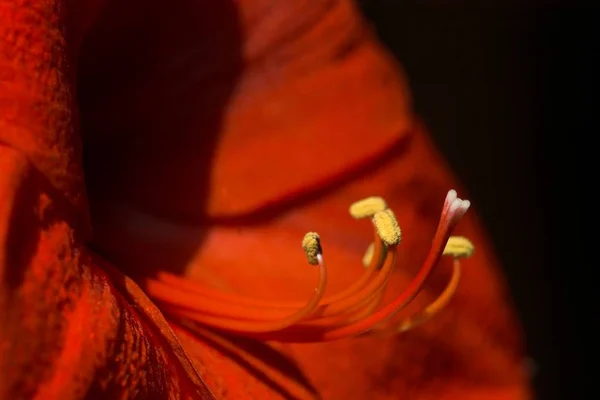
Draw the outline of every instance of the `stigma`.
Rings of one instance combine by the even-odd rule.
[[[284,342],[324,342],[384,331],[405,332],[431,319],[447,306],[458,288],[461,274],[461,259],[472,256],[475,247],[467,238],[450,235],[470,205],[469,201],[458,198],[456,191],[450,190],[446,196],[431,247],[423,263],[406,288],[398,294],[387,305],[382,303],[389,279],[396,267],[397,251],[402,241],[402,231],[394,213],[381,197],[370,197],[352,204],[349,209],[350,215],[357,219],[370,219],[373,229],[373,241],[368,246],[362,261],[362,275],[348,287],[332,295],[324,296],[327,283],[327,269],[320,235],[315,232],[308,232],[302,239],[301,243],[309,266],[315,273],[315,288],[305,301],[267,301],[220,291],[198,282],[193,282],[172,274],[164,273],[145,282],[144,288],[168,317],[184,323],[251,338]],[[449,257],[453,259],[452,275],[444,290],[433,302],[424,308],[397,321],[391,322],[394,316],[409,305],[423,289],[442,257]]]

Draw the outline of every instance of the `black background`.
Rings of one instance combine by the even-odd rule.
[[[598,49],[593,28],[597,20],[595,9],[563,5],[558,2],[506,2],[367,0],[359,3],[381,38],[404,66],[410,80],[417,111],[427,122],[438,145],[468,189],[492,238],[505,267],[511,291],[525,330],[528,352],[536,366],[534,386],[539,399],[586,399],[592,395],[586,389],[591,373],[584,364],[585,354],[590,351],[585,345],[584,334],[598,314],[584,309],[594,304],[592,263],[586,257],[595,249],[584,246],[586,229],[580,221],[591,223],[594,211],[585,204],[582,192],[591,190],[595,177],[583,178],[585,159],[582,148],[590,146],[597,130],[592,120],[593,60]]]

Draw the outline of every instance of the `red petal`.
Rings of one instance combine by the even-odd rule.
[[[115,271],[108,275],[103,269],[106,265],[82,246],[82,227],[86,229],[87,213],[78,139],[75,125],[72,78],[68,73],[68,58],[62,18],[65,10],[61,2],[43,1],[0,1],[0,378],[0,398],[78,398],[97,395],[113,398],[138,397],[213,398],[208,391],[160,313],[134,284]]]
[[[75,122],[73,83],[73,75],[69,71],[69,60],[61,15],[61,1],[0,0],[0,143],[16,149],[27,155],[35,167],[44,174],[50,183],[74,206],[82,222],[87,223],[87,207],[81,162],[81,145]]]
[[[320,344],[280,346],[269,352],[267,345],[257,342],[237,342],[237,349],[217,344],[203,332],[198,333],[177,327],[176,332],[192,355],[208,369],[228,377],[228,396],[241,399],[250,389],[257,397],[283,390],[307,393],[315,390],[326,399],[395,399],[400,393],[412,399],[527,399],[531,397],[528,377],[524,369],[524,355],[519,326],[510,305],[510,300],[496,260],[486,238],[473,213],[469,212],[460,224],[458,233],[467,236],[475,243],[476,251],[473,257],[463,262],[463,276],[458,290],[449,307],[431,321],[411,332],[395,336],[377,336]],[[352,220],[347,214],[347,205],[365,194],[375,193],[384,197],[395,211],[403,231],[397,272],[390,283],[385,302],[403,290],[424,259],[432,238],[446,190],[457,184],[429,143],[422,129],[411,133],[410,145],[393,160],[303,207],[284,212],[275,219],[255,225],[214,226],[206,235],[202,246],[187,264],[189,275],[215,286],[256,297],[276,299],[304,299],[314,289],[314,274],[306,267],[300,247],[300,239],[305,231],[315,230],[320,233],[329,270],[329,293],[334,293],[350,285],[362,272],[360,261],[372,235],[369,223]],[[160,247],[167,242],[160,234],[151,240],[152,225],[147,225],[136,246],[156,249],[157,254],[172,255],[175,260],[190,228],[169,229],[170,234],[177,238],[179,247]],[[442,290],[449,278],[451,266],[443,263],[429,281],[426,289],[407,312],[426,305]],[[139,263],[152,266],[152,253]]]
[[[313,276],[304,266],[299,240],[306,231],[319,230],[325,247],[332,292],[349,284],[361,271],[360,260],[370,240],[371,228],[348,217],[348,204],[367,195],[383,195],[394,208],[405,232],[400,259],[400,272],[390,287],[390,294],[401,290],[425,256],[446,191],[457,184],[420,127],[412,122],[406,86],[395,65],[363,28],[349,1],[296,1],[280,2],[240,1],[239,15],[222,3],[216,11],[183,1],[180,9],[153,7],[131,25],[132,15],[123,16],[115,11],[100,26],[87,47],[87,102],[83,105],[88,119],[90,151],[97,153],[92,167],[98,188],[94,218],[98,221],[97,243],[122,265],[146,275],[150,268],[171,268],[238,292],[272,298],[304,298],[313,288]],[[477,245],[476,257],[465,263],[464,281],[450,308],[434,321],[407,335],[310,345],[271,347],[259,342],[230,341],[178,326],[174,327],[206,376],[210,387],[229,398],[310,396],[316,391],[325,398],[378,398],[459,399],[472,398],[525,399],[530,395],[528,378],[522,370],[520,334],[494,256],[474,216],[468,216],[461,228]],[[423,304],[441,290],[449,271],[441,267],[418,303]],[[107,153],[112,157],[110,179],[104,180]],[[103,204],[105,190],[120,207]],[[194,223],[209,215],[213,225]]]
[[[46,177],[33,168],[19,151],[0,145],[0,314],[2,319],[0,327],[0,398],[29,398],[35,395],[44,399],[80,398],[87,394],[123,398],[143,397],[213,398],[183,351],[178,341],[158,311],[135,284],[117,272],[106,273],[103,269],[110,267],[76,243],[77,237],[65,215],[71,206],[59,196]]]
[[[286,1],[274,6],[268,1],[216,2],[178,1],[176,7],[170,3],[137,0],[126,6],[118,2],[98,24],[85,44],[81,67],[82,117],[89,158],[88,177],[100,196],[108,191],[113,199],[125,200],[156,213],[187,221],[245,214],[335,181],[346,173],[380,157],[389,145],[402,139],[412,124],[409,96],[403,80],[399,79],[396,67],[381,51],[370,30],[349,1]],[[377,96],[367,95],[372,90],[379,91]]]
[[[375,190],[389,198],[407,232],[405,263],[420,259],[438,209],[430,204],[453,182],[421,133],[413,130],[405,86],[377,44],[365,32],[349,2],[294,1],[270,8],[270,2],[243,2],[238,10],[220,3],[210,11],[189,0],[159,8],[162,3],[118,5],[98,26],[84,51],[84,108],[96,200],[119,197],[160,214],[185,220],[247,213],[325,185],[340,191],[268,220],[240,231],[214,228],[201,252],[195,254],[201,235],[188,229],[179,237],[158,237],[150,248],[132,249],[133,240],[110,243],[115,254],[137,264],[138,271],[159,260],[154,254],[170,239],[175,245],[159,259],[177,267],[192,254],[191,273],[229,280],[239,291],[258,290],[270,296],[299,295],[309,283],[303,274],[274,262],[289,258],[303,232],[327,224],[325,236],[333,238],[329,256],[340,287],[353,276],[345,269],[352,260],[359,260],[369,234],[343,216],[348,203]],[[2,184],[2,253],[2,351],[0,395],[76,396],[92,386],[93,394],[113,396],[205,395],[202,384],[159,314],[130,283],[115,273],[107,276],[99,266],[111,269],[75,244],[71,207],[60,200],[62,194],[81,210],[81,174],[71,154],[77,154],[64,69],[54,56],[64,54],[55,25],[30,21],[56,22],[58,9],[15,9],[0,3],[9,13],[1,19],[2,38],[12,39],[22,26],[42,26],[40,36],[24,54],[34,61],[15,68],[15,57],[2,61],[0,83],[10,88],[2,92],[3,141],[22,151],[2,153],[7,182]],[[231,398],[282,394],[270,382],[310,396],[312,385],[326,398],[397,398],[399,393],[412,398],[526,398],[527,380],[518,370],[521,354],[514,323],[493,261],[484,244],[475,261],[482,265],[470,276],[447,315],[415,332],[398,338],[356,340],[320,345],[280,347],[292,362],[262,352],[258,361],[268,364],[260,377],[250,375],[240,359],[205,338],[204,344],[194,335],[177,328],[193,352],[197,368],[215,367],[209,376],[211,386]],[[13,108],[13,98],[33,95],[43,103],[40,111],[26,101]],[[473,220],[465,228],[479,246],[486,242]],[[398,158],[392,164],[377,160],[387,149]],[[51,184],[33,170],[20,154],[27,154]],[[363,168],[370,160],[383,168],[368,175]],[[242,256],[231,252],[231,243],[249,246]],[[309,382],[297,391],[297,379],[304,374]],[[347,178],[356,166],[363,181]],[[443,271],[428,289],[433,291],[444,278]],[[265,346],[255,341],[248,345],[254,353]],[[24,50],[9,40],[13,56]],[[119,232],[113,227],[105,232],[113,241]],[[222,135],[213,160],[215,134]],[[409,271],[391,286],[400,288]],[[287,374],[290,363],[303,367]],[[108,175],[106,159],[115,161]],[[39,210],[31,216],[29,202]],[[265,246],[274,260],[264,258]]]

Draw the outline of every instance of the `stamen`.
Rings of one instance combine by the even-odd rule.
[[[338,295],[334,297],[334,300],[320,308],[317,314],[324,318],[309,324],[312,326],[330,324],[336,321],[340,321],[342,316],[350,314],[359,307],[373,302],[373,298],[382,297],[377,295],[384,291],[390,276],[393,271],[395,264],[395,255],[392,259],[387,259],[388,247],[395,246],[401,241],[401,231],[397,221],[392,211],[388,209],[376,212],[372,219],[378,239],[376,242],[376,256],[371,259],[369,271],[373,272],[375,268],[379,267],[383,264],[380,273],[366,285],[354,286]]]
[[[158,275],[158,279],[149,279],[145,286],[146,290],[161,306],[164,312],[175,317],[236,334],[260,339],[287,342],[305,342],[328,341],[361,334],[380,326],[411,302],[422,289],[427,279],[443,254],[455,257],[465,257],[472,254],[473,246],[467,239],[458,237],[450,238],[450,233],[471,204],[458,198],[455,191],[451,190],[447,194],[430,251],[423,265],[407,288],[390,303],[377,310],[386,290],[387,283],[395,267],[397,248],[402,238],[402,232],[392,210],[388,209],[384,200],[378,197],[372,197],[353,204],[350,208],[351,215],[355,218],[371,217],[374,231],[374,240],[368,248],[363,260],[366,269],[360,278],[346,289],[333,295],[324,296],[327,274],[319,234],[308,232],[301,242],[309,264],[318,266],[318,282],[315,291],[309,300],[304,302],[290,301],[269,301],[251,298],[233,293],[225,293],[165,272]],[[456,289],[460,275],[460,266],[456,260],[453,276],[448,286],[437,300],[420,313],[403,322],[398,329],[402,331],[430,318],[446,305]]]
[[[324,317],[320,320],[313,321],[305,323],[308,326],[322,326],[324,321],[329,323],[340,320],[340,316],[350,313],[357,308],[369,302],[374,296],[385,289],[389,278],[395,267],[395,252],[393,257],[387,257],[383,267],[376,277],[370,281],[367,285],[360,290],[340,298],[333,302],[320,308],[318,315]],[[325,319],[329,317],[339,317],[333,319]]]
[[[320,242],[320,238],[318,234],[314,232],[310,232],[304,235],[302,242],[302,247],[305,252],[307,259],[309,264],[314,265],[319,265],[318,255],[322,254],[322,250]]]
[[[467,209],[470,203],[457,199],[455,192],[449,191],[432,246],[422,267],[405,291],[389,304],[365,318],[341,327],[335,327],[319,330],[299,330],[295,332],[286,331],[287,336],[283,337],[286,341],[297,342],[329,341],[362,334],[393,317],[399,311],[408,305],[422,289],[427,279],[440,259],[451,231]],[[395,247],[391,247],[388,257],[396,255]],[[452,202],[449,204],[448,198]]]
[[[305,303],[299,302],[275,302],[249,298],[209,288],[165,272],[158,275],[159,280],[146,280],[146,290],[151,293],[155,299],[192,310],[204,312],[213,315],[227,315],[227,317],[251,320],[261,320],[267,317],[280,317],[284,315],[286,309],[296,309]],[[374,256],[370,265],[359,280],[343,291],[323,298],[321,302],[321,308],[325,306],[347,298],[359,292],[371,279],[374,273],[382,268],[387,252],[387,248],[378,236],[374,227],[375,245]],[[305,235],[305,239],[310,240],[311,234]],[[218,304],[211,300],[219,299]]]
[[[470,240],[464,237],[452,236],[449,239],[444,250],[443,255],[453,257],[453,270],[451,278],[446,287],[436,300],[429,305],[422,311],[405,318],[398,325],[397,332],[404,332],[413,328],[429,320],[436,315],[447,306],[457,290],[459,284],[461,273],[461,267],[459,259],[471,257],[474,252],[474,245]]]
[[[387,246],[380,240],[370,243],[365,252],[362,259],[362,263],[365,268],[369,268],[369,267],[375,259],[379,267],[378,270],[383,265],[387,252]],[[379,257],[375,257],[376,253],[376,243],[382,242],[383,251],[378,252]]]
[[[399,244],[401,240],[401,230],[395,217],[394,213],[389,209],[387,209],[382,211],[378,211],[373,217],[373,221],[375,225],[377,232],[381,239],[385,244],[389,246],[393,246]]]
[[[385,262],[387,251],[387,247],[378,236],[375,227],[374,229],[374,235],[377,239],[374,243],[374,254],[366,270],[358,281],[343,291],[331,296],[326,297],[322,303],[320,311],[326,306],[335,304],[341,301],[358,294],[362,290],[370,283],[373,285],[374,280],[372,279],[375,272],[381,269]]]
[[[431,319],[447,306],[454,295],[458,287],[461,275],[461,268],[459,259],[454,259],[453,266],[453,272],[450,280],[446,287],[437,299],[420,312],[403,319],[398,325],[397,330],[399,332],[404,332],[414,328]]]
[[[312,314],[315,310],[322,298],[325,290],[327,279],[326,267],[321,252],[318,233],[307,233],[303,242],[303,246],[310,264],[314,260],[318,266],[319,275],[317,287],[314,294],[304,306],[292,314],[284,318],[271,321],[244,321],[222,317],[218,317],[208,316],[203,313],[193,311],[177,309],[170,305],[166,305],[165,308],[180,316],[220,329],[240,334],[247,334],[276,331],[280,330],[296,323]]]
[[[387,207],[385,200],[380,197],[374,197],[376,196],[363,199],[352,204],[349,209],[349,212],[352,217],[356,219],[359,219],[371,217],[377,212],[385,210]]]
[[[274,328],[271,323],[268,330],[261,324],[260,329],[255,326],[251,326],[246,323],[240,324],[235,323],[229,319],[266,322],[265,318],[280,317],[281,311],[238,307],[242,304],[216,304],[212,302],[200,302],[187,306],[180,303],[176,311],[173,306],[174,298],[169,298],[164,308],[199,322],[220,328],[226,326],[228,330],[240,333],[242,328],[244,333],[249,334],[257,332],[265,332]],[[389,275],[393,269],[393,262],[389,263],[386,269],[377,279],[373,280],[365,287],[370,277],[380,266],[379,262],[373,261],[369,269],[359,281],[346,290],[328,298],[327,301],[321,301],[321,305],[317,314],[323,318],[316,318],[315,322],[322,322],[334,316],[344,313],[348,310],[370,300],[373,296],[384,289]],[[314,233],[309,233],[304,236],[303,247],[310,263],[314,256],[321,265],[322,261],[321,249],[318,235]],[[385,252],[385,247],[379,237],[375,250],[377,257],[373,260],[382,260],[381,253]],[[161,289],[159,284],[155,282],[148,282],[147,287],[153,290],[154,297],[157,297],[157,289]],[[275,309],[283,308],[281,303],[267,305]],[[295,319],[304,314],[299,312],[293,315]],[[291,317],[285,320],[288,325]],[[186,307],[182,311],[180,307]]]
[[[368,246],[362,259],[363,267],[364,265],[366,269],[369,266],[373,258],[374,250],[375,246],[373,242]]]
[[[464,237],[458,236],[453,236],[448,239],[443,254],[445,256],[447,255],[456,258],[467,258],[472,256],[474,252],[474,246],[472,242],[468,239]]]

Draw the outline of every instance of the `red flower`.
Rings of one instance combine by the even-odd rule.
[[[456,233],[468,237],[476,247],[459,284],[460,265],[440,261],[447,239],[468,205],[450,192],[436,233],[445,195],[456,183],[411,111],[407,87],[396,66],[349,1],[194,1],[72,2],[56,0],[0,0],[0,398],[299,398],[522,399],[530,397],[519,334],[492,251],[471,212],[458,224]],[[450,255],[470,255],[470,241],[454,238],[445,251]],[[357,204],[350,210],[368,218],[355,222],[346,211],[355,200],[375,194],[382,197]],[[303,241],[310,262],[318,266],[305,266],[299,246],[304,233],[314,231]],[[375,249],[363,269],[359,262],[371,241]]]

